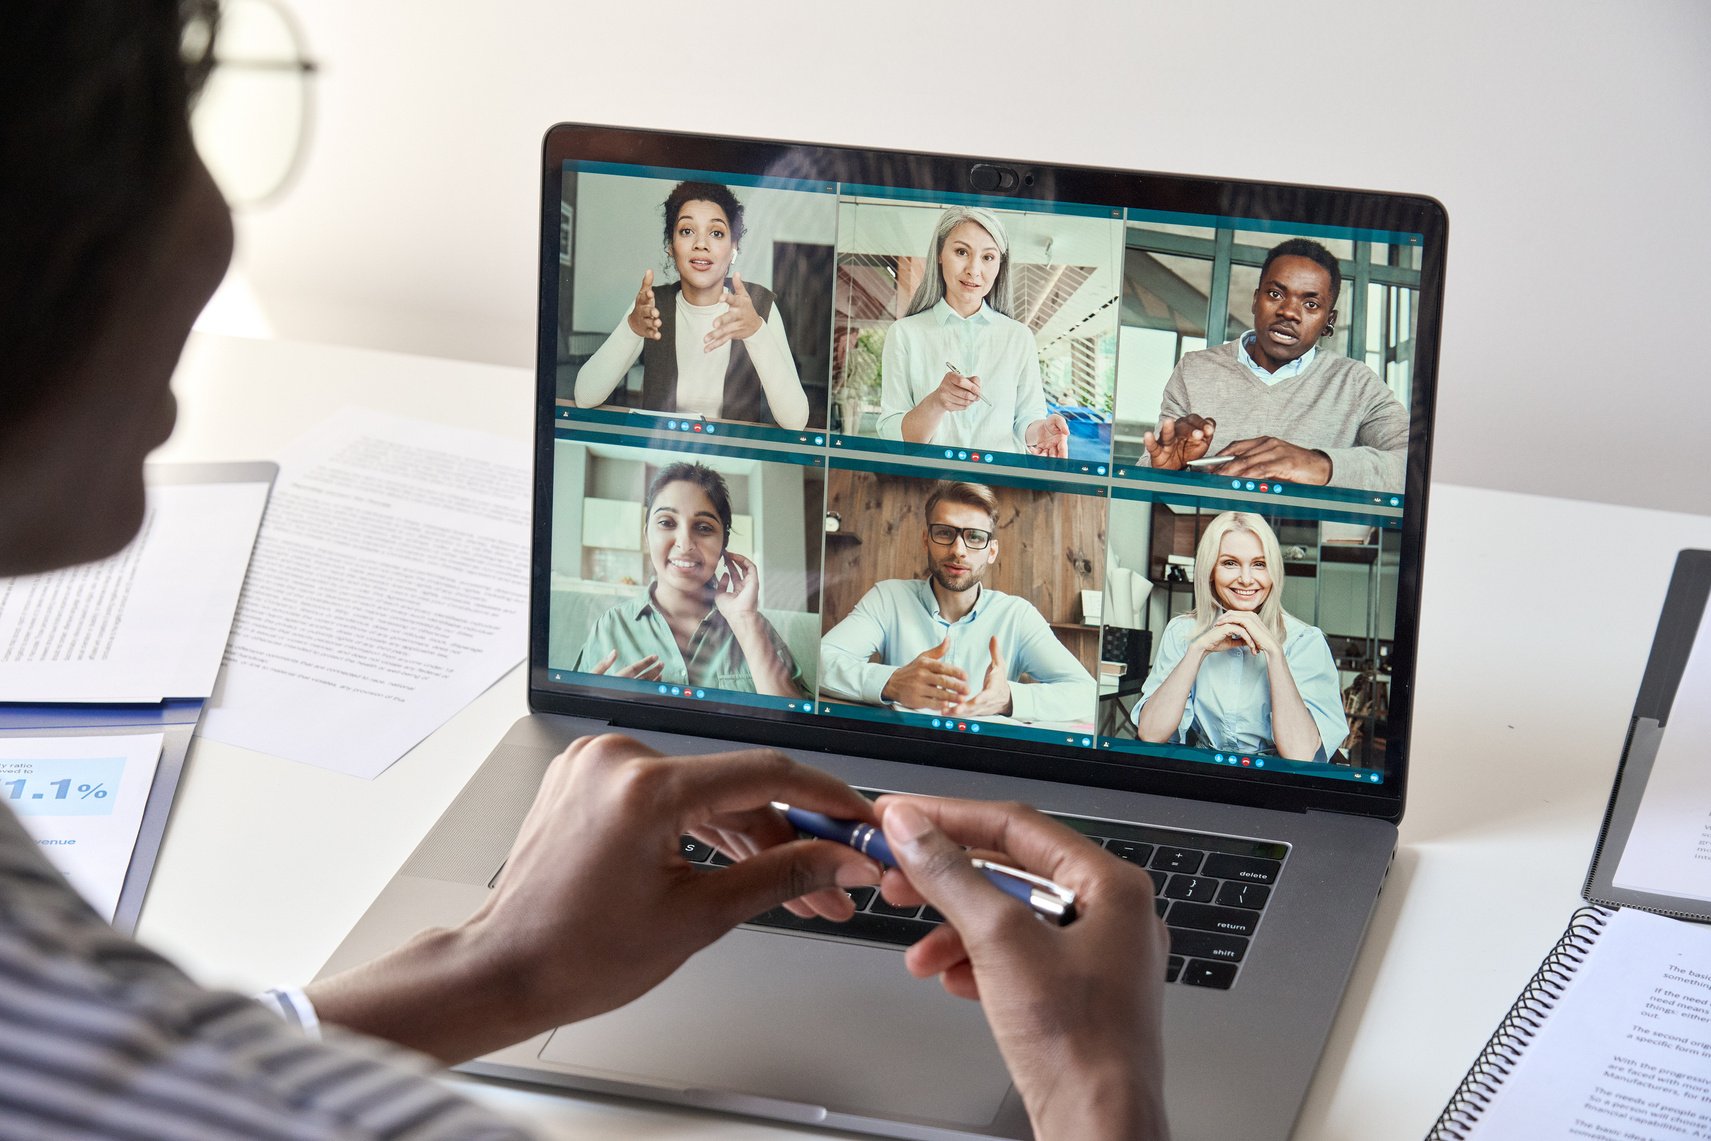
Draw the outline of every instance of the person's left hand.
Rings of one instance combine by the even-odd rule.
[[[728,622],[735,618],[756,614],[758,610],[758,570],[752,561],[727,549],[723,556],[727,569],[726,573],[719,575],[714,584],[714,604]]]
[[[1030,426],[1027,440],[1028,450],[1030,454],[1067,459],[1070,434],[1066,419],[1060,414],[1053,413]]]
[[[1219,477],[1265,478],[1305,484],[1323,485],[1329,482],[1332,472],[1332,461],[1324,453],[1308,449],[1274,437],[1263,436],[1236,441],[1224,448],[1222,453],[1232,457],[1229,462],[1218,467],[1215,472]]]
[[[997,638],[993,636],[989,642],[990,663],[985,673],[981,689],[966,701],[951,707],[947,712],[959,716],[977,717],[994,715],[1009,716],[1013,707],[1010,685]]]
[[[308,988],[320,1019],[384,1037],[455,1064],[560,1025],[618,1008],[649,990],[737,924],[779,905],[841,921],[853,914],[853,902],[838,888],[878,884],[880,867],[844,844],[802,840],[769,802],[779,800],[837,817],[876,821],[871,804],[840,781],[769,749],[669,758],[631,739],[610,734],[576,741],[551,763],[494,888],[473,916],[453,929],[429,929],[395,952]],[[680,838],[685,832],[737,858],[728,868],[697,868],[684,859]]]
[[[754,306],[753,302],[739,274],[732,273],[730,287],[723,291],[721,299],[728,305],[727,311],[716,318],[710,331],[704,339],[704,352],[710,352],[734,339],[745,340],[759,332],[764,323]]]

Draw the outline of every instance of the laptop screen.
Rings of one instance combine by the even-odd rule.
[[[598,713],[625,724],[1132,786],[1175,773],[1399,799],[1405,759],[1445,222],[1435,203],[1416,198],[560,126],[545,146],[540,369],[542,408],[532,689],[537,708]]]

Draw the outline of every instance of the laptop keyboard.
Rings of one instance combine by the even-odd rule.
[[[1282,843],[1056,816],[1118,857],[1147,868],[1155,884],[1155,906],[1171,935],[1166,981],[1218,989],[1232,988],[1283,866],[1289,848]],[[902,947],[914,943],[944,918],[932,908],[891,906],[873,887],[851,889],[857,913],[847,922],[797,917],[781,907],[752,919],[751,925]],[[711,868],[730,864],[729,858],[688,836],[683,838],[685,859]]]

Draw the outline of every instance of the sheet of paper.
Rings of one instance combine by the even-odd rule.
[[[15,812],[49,858],[86,900],[109,922],[113,920],[161,752],[163,734],[158,732],[84,737],[0,738],[0,798]]]
[[[1615,887],[1670,895],[1711,902],[1711,764],[1706,763],[1711,751],[1711,620],[1701,622],[1676,694],[1626,845],[1611,881]]]
[[[208,738],[372,779],[520,661],[526,650],[531,476],[529,444],[366,410],[346,409],[295,443],[284,458],[228,645],[225,673],[203,718],[201,733]]]
[[[1623,908],[1614,915],[1501,1088],[1468,1138],[1516,1138],[1661,1139],[1711,1136],[1711,927]]]
[[[102,561],[40,575],[0,580],[0,698],[10,702],[150,703],[173,697],[204,698],[212,692],[267,495],[265,482],[179,483],[148,486],[145,517],[137,538],[117,555]]]

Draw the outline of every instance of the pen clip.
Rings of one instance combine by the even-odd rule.
[[[1029,902],[1040,916],[1061,926],[1070,922],[1075,916],[1076,892],[1046,878],[1021,869],[976,857],[970,861],[978,870],[995,873],[1027,884],[1031,890]]]

